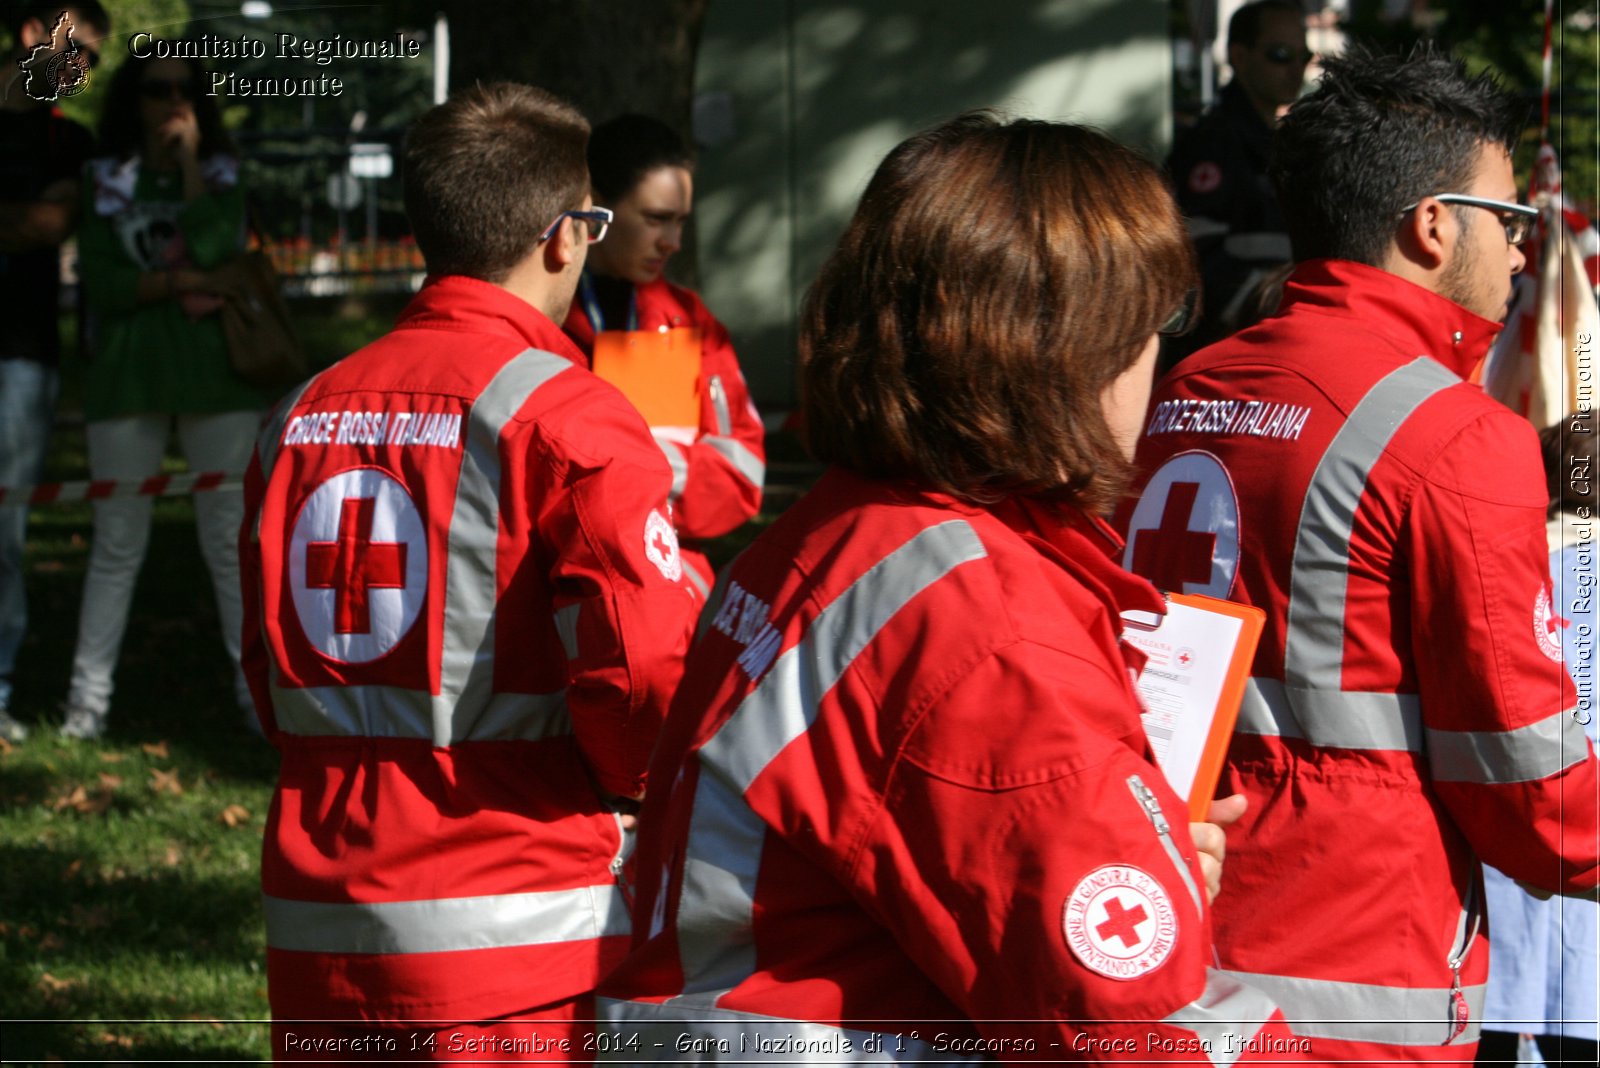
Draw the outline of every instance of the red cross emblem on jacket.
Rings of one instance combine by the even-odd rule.
[[[292,594],[301,626],[312,645],[325,655],[343,662],[365,662],[383,655],[395,646],[415,621],[426,598],[428,549],[423,519],[405,486],[382,469],[364,467],[346,470],[324,481],[306,498],[295,521],[290,560]]]

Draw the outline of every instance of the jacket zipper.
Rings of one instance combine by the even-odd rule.
[[[630,912],[633,906],[633,889],[625,874],[626,863],[632,852],[636,837],[634,832],[630,832],[624,827],[622,815],[614,810],[611,814],[616,822],[619,835],[618,847],[609,865],[609,870],[621,892]]]
[[[1197,910],[1204,916],[1204,903],[1198,888],[1170,832],[1170,824],[1166,818],[1158,800],[1139,775],[1128,776],[1126,781],[1134,797],[1155,829],[1163,847],[1191,895]]]
[[[1470,1010],[1461,985],[1460,971],[1466,957],[1475,941],[1481,925],[1482,913],[1477,904],[1477,879],[1475,878],[1469,885],[1461,916],[1458,921],[1458,930],[1447,960],[1452,979],[1449,997],[1447,1023],[1449,1034],[1442,1045],[1450,1045],[1466,1030],[1470,1017]]]

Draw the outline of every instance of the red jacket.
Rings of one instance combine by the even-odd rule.
[[[666,517],[669,473],[638,415],[616,391],[586,371],[560,330],[533,307],[489,283],[452,276],[431,281],[408,306],[394,331],[317,376],[282,404],[263,433],[247,478],[242,561],[246,602],[245,665],[264,726],[283,756],[262,863],[272,1009],[278,1017],[482,1019],[583,994],[625,946],[628,925],[616,886],[623,836],[596,791],[638,792],[665,706],[679,678],[693,606]]]
[[[689,541],[713,538],[729,532],[759,512],[765,472],[764,429],[752,401],[727,332],[694,292],[661,279],[634,289],[635,323],[628,328],[642,330],[693,328],[702,331],[702,362],[699,425],[691,428],[656,428],[654,434],[673,470],[673,519],[680,535]],[[581,301],[575,299],[563,328],[587,356],[592,356],[595,328]],[[708,595],[713,575],[705,556],[692,546],[685,546],[686,567],[703,596]],[[628,324],[605,324],[608,329],[620,329]]]
[[[1119,646],[1119,609],[1162,610],[1153,590],[1111,562],[1114,540],[1101,523],[1057,519],[1016,501],[990,511],[833,471],[732,564],[725,593],[702,616],[701,635],[652,766],[653,790],[641,820],[634,954],[600,989],[619,1055],[721,1051],[787,1056],[827,1050],[870,1061],[876,1049],[938,1059],[979,1052],[1011,1059],[1195,1059],[1249,1042],[1277,1057],[1289,1035],[1265,996],[1213,974],[1203,884],[1183,809],[1151,759],[1132,682],[1139,656]]]
[[[1384,271],[1343,261],[1314,261],[1296,269],[1279,315],[1187,359],[1158,387],[1138,457],[1148,479],[1129,521],[1126,563],[1165,589],[1209,594],[1261,606],[1268,618],[1220,790],[1246,793],[1251,809],[1230,834],[1224,887],[1216,907],[1221,964],[1272,994],[1320,1057],[1413,1060],[1471,1058],[1487,966],[1478,857],[1519,879],[1553,890],[1580,890],[1600,880],[1595,760],[1578,721],[1550,606],[1544,531],[1545,483],[1532,427],[1463,380],[1499,327]]]

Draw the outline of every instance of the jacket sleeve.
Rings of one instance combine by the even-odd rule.
[[[1133,701],[1127,687],[1099,664],[1020,641],[983,660],[933,703],[906,744],[885,801],[848,878],[866,907],[1007,1059],[1172,1060],[1299,1059],[1279,1009],[1262,993],[1211,968],[1212,947],[1202,879],[1183,806],[1144,753],[1143,739],[1114,737],[1104,724],[1138,722],[1114,710]]]
[[[681,674],[693,626],[696,600],[684,574],[668,507],[669,472],[641,419],[620,395],[612,392],[585,407],[582,444],[545,439],[554,462],[530,466],[531,477],[551,481],[530,491],[544,504],[538,514],[539,540],[546,547],[556,626],[568,657],[568,705],[578,743],[601,790],[629,797],[642,791],[650,752]]]
[[[1483,860],[1515,878],[1553,892],[1582,892],[1600,880],[1600,827],[1596,827],[1597,761],[1579,718],[1575,695],[1561,652],[1561,620],[1552,605],[1543,517],[1544,478],[1532,427],[1508,411],[1485,416],[1463,429],[1442,451],[1424,479],[1407,517],[1406,538],[1412,569],[1412,636],[1429,775],[1445,806]]]
[[[677,528],[686,537],[700,539],[723,535],[755,515],[760,507],[765,472],[764,429],[750,396],[726,329],[694,298],[695,323],[702,333],[701,419],[696,441],[688,447],[658,435],[658,441],[673,470],[673,494]]]

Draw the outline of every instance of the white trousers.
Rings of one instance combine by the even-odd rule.
[[[94,533],[83,593],[68,703],[100,713],[109,709],[114,675],[134,590],[149,540],[153,498],[137,497],[94,502]],[[199,415],[137,415],[90,422],[87,428],[90,473],[95,480],[139,481],[159,474],[168,434],[175,417],[180,448],[192,472],[245,470],[261,423],[260,412],[240,411]],[[235,696],[240,708],[250,708],[249,693],[239,667],[242,613],[237,541],[243,517],[242,492],[232,489],[194,494],[199,547],[212,579],[224,645],[233,665]]]

